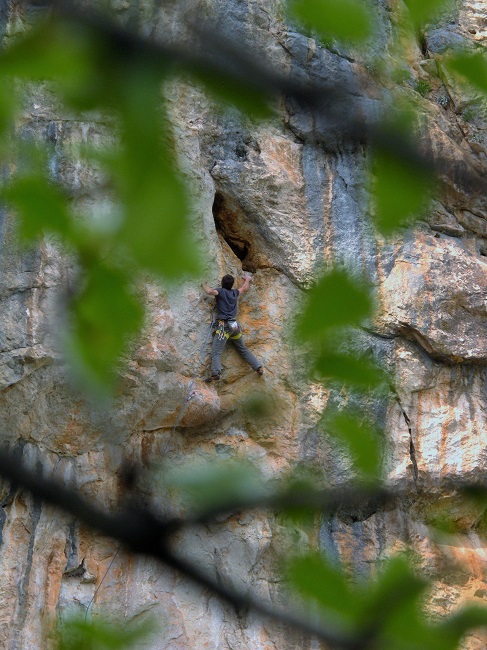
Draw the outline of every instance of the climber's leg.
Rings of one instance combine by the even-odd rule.
[[[248,349],[243,341],[241,336],[235,339],[230,338],[237,351],[247,363],[251,366],[253,370],[259,370],[263,365]]]
[[[219,375],[222,369],[221,362],[221,355],[227,341],[227,338],[220,338],[217,333],[213,337],[211,352],[211,372],[212,376]]]

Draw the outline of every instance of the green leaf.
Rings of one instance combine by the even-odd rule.
[[[262,388],[260,392],[251,393],[242,398],[241,404],[242,412],[253,420],[256,420],[261,423],[267,421],[270,417],[276,413],[277,405],[276,397],[270,392],[265,392]]]
[[[83,22],[52,15],[50,19],[41,22],[0,55],[0,72],[16,78],[38,81],[55,81],[55,88],[69,107],[79,110],[89,110],[102,107],[115,109],[119,107],[121,94],[124,88],[124,73],[128,64],[120,50],[103,29],[81,23]],[[148,57],[139,57],[139,75],[144,76],[146,68],[157,68],[157,61],[151,62]]]
[[[125,218],[119,234],[120,241],[124,243],[138,264],[143,268],[169,279],[176,279],[189,275],[197,275],[200,270],[198,250],[192,236],[187,216],[188,206],[186,191],[180,179],[172,168],[162,162],[146,170],[146,175],[141,180],[137,192],[127,191],[124,198]],[[129,189],[125,186],[122,191]]]
[[[437,17],[441,11],[453,5],[452,0],[404,0],[408,8],[413,23],[418,27]]]
[[[350,354],[324,351],[317,358],[314,365],[315,370],[321,377],[347,384],[360,388],[376,388],[385,382],[385,376],[382,370],[371,361],[364,358],[359,358]]]
[[[22,38],[16,39],[14,43],[0,54],[0,73],[7,74],[13,77],[34,80],[44,80],[53,79],[57,81],[63,81],[71,86],[75,85],[85,78],[89,71],[89,54],[92,43],[84,29],[79,25],[70,24],[62,21],[49,20],[39,23],[37,27],[30,30]]]
[[[436,636],[431,626],[427,625],[425,616],[421,609],[427,582],[416,575],[405,555],[392,557],[385,565],[375,582],[364,585],[363,596],[364,606],[360,615],[360,620],[365,633],[378,639],[374,646],[381,650],[437,650],[444,650],[440,644],[435,644]]]
[[[317,522],[317,515],[320,517],[325,507],[321,498],[316,498],[317,485],[322,485],[325,480],[323,471],[304,462],[301,464],[295,465],[280,479],[279,483],[274,485],[273,489],[276,496],[279,490],[279,503],[277,510],[282,521],[291,526],[303,529],[315,530]]]
[[[164,119],[157,75],[147,74],[137,74],[135,69],[126,71],[124,90],[119,108],[122,120],[123,134],[121,148],[106,159],[122,204],[123,222],[118,234],[118,241],[123,244],[140,267],[169,279],[176,279],[190,275],[197,275],[200,271],[198,249],[192,236],[188,215],[189,209],[187,191],[176,169],[175,155],[172,150],[167,123]]]
[[[452,55],[443,62],[450,70],[462,76],[475,88],[485,94],[487,94],[487,55],[483,52],[470,53],[468,52],[462,52]]]
[[[246,500],[264,494],[264,486],[256,469],[248,463],[240,462],[215,462],[209,463],[191,463],[183,467],[163,469],[162,482],[162,488],[177,492],[185,505],[194,508],[224,507],[242,499]]]
[[[330,38],[348,42],[360,43],[367,39],[372,32],[373,18],[371,11],[364,3],[357,0],[294,0],[290,6],[291,14],[308,27],[317,31],[327,42]]]
[[[469,632],[479,627],[487,627],[487,608],[471,605],[462,608],[440,624],[438,627],[443,636],[450,641],[451,649],[456,648],[461,639]]]
[[[419,216],[427,206],[434,186],[434,178],[432,172],[417,163],[401,157],[400,153],[395,154],[392,150],[376,149],[374,156],[373,172],[374,178],[372,191],[375,199],[375,222],[380,232],[387,235],[402,226],[406,225]]]
[[[356,618],[358,597],[354,594],[349,585],[347,578],[342,570],[328,562],[324,556],[314,553],[290,560],[286,570],[286,574],[290,584],[294,587],[305,597],[312,600],[325,611],[328,624],[332,625],[345,631],[353,624]]]
[[[273,113],[271,102],[268,91],[266,88],[257,89],[250,86],[254,80],[238,79],[231,76],[232,75],[225,76],[215,73],[208,69],[200,69],[196,71],[196,77],[210,94],[219,102],[225,105],[235,107],[242,111],[246,115],[257,120],[270,119]]]
[[[47,232],[57,233],[68,237],[71,233],[71,221],[67,205],[67,198],[60,189],[41,176],[28,176],[26,177],[19,177],[15,179],[1,191],[0,196],[14,208],[20,218],[20,234],[24,239],[31,240]]]
[[[421,611],[420,604],[412,599],[404,603],[388,618],[382,619],[377,623],[382,624],[383,628],[378,636],[380,640],[376,646],[382,650],[432,650],[454,650],[457,644],[452,644],[439,629],[431,625],[427,621],[425,613]],[[398,594],[401,589],[401,584],[398,584]]]
[[[455,650],[464,635],[475,628],[487,625],[487,609],[474,606],[467,606],[438,624],[429,623],[422,609],[427,581],[417,576],[404,557],[396,557],[389,562],[374,588],[367,590],[364,600],[365,605],[362,615],[362,622],[365,627],[376,628],[376,633],[380,641],[376,647],[393,650]]]
[[[372,313],[372,302],[369,291],[361,282],[351,278],[345,271],[334,270],[327,274],[310,290],[307,303],[297,325],[297,334],[302,339],[310,339],[322,336],[332,328],[360,323]]]
[[[72,618],[62,623],[58,632],[58,650],[129,650],[135,643],[139,644],[155,631],[155,624],[151,621],[145,621],[136,625],[122,625],[116,622],[88,621],[81,618]]]
[[[369,477],[377,477],[380,467],[380,439],[377,431],[350,413],[338,413],[331,416],[325,416],[323,423],[326,433],[330,434],[341,442],[345,444],[348,449],[356,467],[360,472]]]
[[[13,126],[14,117],[17,107],[17,100],[16,91],[13,83],[7,78],[0,76],[0,137],[3,137],[6,132]]]
[[[417,606],[428,583],[414,573],[407,558],[403,555],[399,555],[390,559],[383,568],[376,582],[369,585],[367,592],[366,605],[362,614],[364,625],[373,617],[379,616],[384,621],[406,607]]]
[[[129,339],[140,327],[142,320],[142,309],[139,303],[129,290],[127,277],[120,272],[95,262],[87,271],[83,288],[71,305],[72,321],[70,330],[67,335],[67,352],[71,359],[73,368],[78,378],[95,396],[98,391],[105,393],[113,384],[115,377],[115,365],[124,351]]]
[[[338,633],[351,634],[363,640],[364,645],[383,650],[429,650],[433,648],[441,650],[451,650],[442,644],[444,637],[443,631],[426,623],[421,611],[421,604],[427,582],[416,576],[405,557],[394,557],[385,564],[378,578],[365,582],[351,583],[340,569],[330,564],[322,555],[310,554],[304,557],[292,560],[287,571],[290,583],[295,587],[307,598],[319,605],[324,611],[328,625],[335,627]]]

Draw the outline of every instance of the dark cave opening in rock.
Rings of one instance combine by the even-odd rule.
[[[216,231],[221,235],[238,259],[242,261],[242,268],[244,271],[255,272],[255,268],[250,261],[250,254],[252,245],[248,237],[242,235],[240,225],[242,221],[241,217],[236,210],[230,207],[221,193],[216,192],[212,208]]]

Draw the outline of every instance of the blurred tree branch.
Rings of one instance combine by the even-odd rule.
[[[135,500],[117,513],[111,513],[91,504],[75,490],[26,467],[14,453],[4,450],[0,454],[0,475],[11,483],[12,490],[19,489],[29,492],[32,497],[72,515],[83,524],[122,543],[129,551],[156,559],[202,587],[210,590],[241,613],[250,609],[260,616],[279,622],[321,639],[337,650],[366,650],[371,640],[361,634],[348,637],[317,622],[303,613],[299,615],[287,609],[280,609],[226,585],[198,567],[195,563],[178,555],[172,547],[172,536],[182,530],[196,525],[213,523],[223,514],[227,515],[247,509],[266,508],[278,509],[305,506],[318,510],[331,511],[339,506],[356,505],[362,502],[361,493],[354,489],[271,493],[251,500],[223,504],[221,508],[209,510],[196,517],[165,519],[147,507],[140,506]],[[391,492],[379,488],[371,490],[362,496],[382,502],[393,497]]]
[[[77,27],[82,26],[94,32],[96,39],[111,51],[118,74],[125,64],[141,65],[157,73],[155,83],[146,97],[152,110],[158,101],[158,84],[169,74],[188,73],[200,81],[211,73],[223,83],[236,83],[257,96],[274,100],[283,98],[298,110],[320,117],[320,126],[304,137],[328,150],[335,146],[327,136],[327,127],[339,132],[341,144],[360,147],[367,144],[400,158],[417,172],[426,174],[432,171],[452,180],[466,192],[483,192],[487,187],[487,179],[479,173],[470,159],[453,164],[451,160],[426,154],[399,131],[382,124],[382,118],[363,110],[365,94],[342,83],[329,83],[309,78],[304,82],[282,74],[248,53],[244,47],[230,42],[221,34],[193,24],[191,48],[152,40],[126,29],[104,15],[84,9],[73,3],[53,0],[49,4],[53,13]],[[162,516],[133,499],[119,512],[111,513],[89,504],[77,491],[30,470],[7,451],[0,454],[0,473],[14,485],[30,492],[34,498],[62,509],[86,525],[121,542],[132,552],[155,558],[228,602],[241,612],[250,608],[259,615],[281,622],[321,639],[334,648],[347,650],[370,648],[380,630],[379,611],[368,627],[348,636],[340,632],[328,621],[327,625],[317,624],[317,618],[279,609],[221,583],[190,560],[179,556],[173,549],[174,535],[198,525],[216,523],[220,517],[241,511],[263,508],[274,511],[308,508],[327,513],[366,506],[371,509],[392,505],[408,492],[379,486],[344,486],[337,489],[320,491],[288,489],[264,492],[251,498],[230,499],[183,518]],[[101,267],[91,282],[95,288],[101,285],[100,279],[110,278],[109,291],[97,295],[97,309],[122,279]],[[156,126],[149,134],[157,141],[159,116],[155,110],[151,113]],[[110,329],[111,311],[97,330],[103,333]],[[137,104],[126,105],[126,110],[139,119]],[[121,83],[124,92],[120,96],[124,98],[131,92]],[[142,145],[138,152],[143,159],[145,153]],[[157,149],[154,154],[155,161],[161,152]],[[399,588],[398,600],[404,597]],[[158,232],[152,238],[157,243]],[[161,178],[155,173],[156,183]]]

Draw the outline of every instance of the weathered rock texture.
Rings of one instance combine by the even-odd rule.
[[[423,221],[388,243],[377,237],[370,222],[364,170],[366,153],[359,147],[341,146],[339,130],[288,105],[282,109],[282,120],[256,126],[232,111],[217,112],[203,91],[174,81],[169,92],[181,162],[193,194],[197,235],[208,254],[208,279],[215,284],[223,273],[254,272],[252,289],[242,301],[240,315],[248,345],[266,365],[265,379],[258,379],[230,349],[224,358],[225,381],[217,387],[204,385],[202,368],[180,426],[173,431],[209,325],[209,305],[196,284],[171,293],[154,284],[145,288],[149,317],[143,338],[125,368],[117,402],[109,412],[99,412],[71,389],[53,331],[58,328],[58,309],[71,274],[70,264],[52,241],[29,253],[16,249],[11,216],[0,211],[0,387],[0,419],[3,438],[34,466],[43,458],[45,472],[78,487],[85,496],[107,507],[124,498],[119,479],[124,459],[148,463],[162,459],[176,467],[189,459],[251,459],[270,478],[281,476],[301,462],[310,462],[324,470],[329,483],[342,480],[345,468],[315,427],[328,402],[346,399],[306,381],[303,363],[288,336],[303,289],[321,269],[336,261],[373,280],[381,302],[376,321],[361,343],[393,369],[397,395],[388,403],[369,403],[366,408],[385,424],[387,466],[390,479],[409,487],[409,503],[388,512],[342,513],[321,523],[314,543],[360,575],[370,575],[376,563],[410,543],[419,551],[426,572],[436,577],[430,610],[439,616],[467,599],[484,600],[487,593],[486,553],[473,516],[463,513],[450,492],[430,493],[438,477],[458,481],[482,477],[487,461],[487,213],[482,199],[451,182]],[[238,618],[217,599],[149,561],[129,557],[111,540],[100,538],[38,502],[5,488],[0,513],[0,646],[12,650],[49,648],[53,621],[73,611],[84,613],[98,587],[90,612],[115,614],[127,621],[155,613],[162,627],[144,649],[292,649],[317,647],[308,640],[249,615]],[[334,54],[281,22],[278,2],[200,2],[209,20],[228,37],[252,47],[262,58],[299,79],[346,81],[365,115],[375,115],[379,101],[354,53]],[[416,81],[427,79],[431,89],[416,97],[431,122],[424,146],[454,162],[486,174],[485,131],[481,108],[427,72],[446,43],[485,39],[485,3],[464,3],[455,22],[427,33],[425,52],[413,51],[405,64],[412,80],[403,89],[411,95]],[[180,539],[180,548],[220,577],[280,603],[283,596],[274,566],[278,554],[289,543],[274,517],[244,514]],[[49,141],[54,173],[73,188],[80,204],[98,180],[95,173],[67,155],[70,143],[96,144],[109,136],[102,122],[65,120],[44,88],[31,91],[20,129],[22,136]],[[165,12],[143,13],[156,34],[185,38],[180,18],[191,6],[165,4]],[[427,525],[440,512],[457,513],[461,536],[442,546],[429,541]],[[276,407],[266,418],[256,419],[245,403],[264,392]],[[0,34],[14,31],[20,18],[14,3],[1,3]],[[133,6],[119,2],[120,18],[134,21]],[[388,39],[387,15],[380,1],[381,38]],[[469,649],[486,647],[481,635],[468,639]]]

